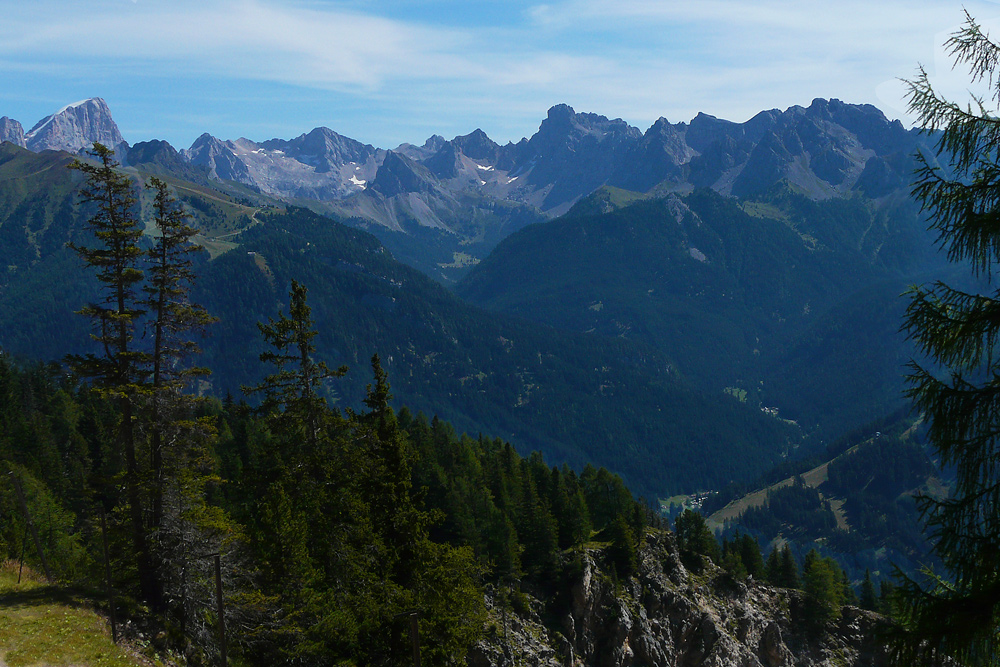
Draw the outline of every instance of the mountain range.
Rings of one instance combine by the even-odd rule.
[[[758,196],[780,180],[814,200],[860,195],[878,202],[905,191],[913,165],[911,156],[924,140],[871,105],[850,105],[837,100],[816,99],[807,107],[764,111],[742,124],[700,114],[688,123],[672,123],[661,117],[645,133],[621,120],[577,111],[564,104],[553,106],[532,137],[500,146],[480,130],[448,140],[435,134],[421,145],[404,144],[392,150],[372,147],[321,126],[292,139],[222,140],[204,133],[189,148],[178,151],[161,141],[161,150],[170,150],[176,162],[201,169],[209,180],[237,182],[260,194],[285,200],[342,218],[377,235],[398,257],[442,282],[454,282],[488,254],[501,239],[529,224],[557,217],[602,185],[644,193],[685,193],[704,187],[728,196]],[[104,100],[95,98],[70,105],[41,120],[26,134],[17,121],[0,117],[0,139],[38,151],[51,148],[76,153],[96,140],[116,149],[123,165],[149,162],[148,146],[137,152],[125,143]]]
[[[293,277],[309,285],[323,333],[320,355],[333,365],[363,366],[373,352],[383,354],[401,402],[449,418],[460,428],[498,435],[577,466],[591,460],[623,473],[638,492],[651,495],[751,479],[804,444],[807,451],[902,404],[902,364],[914,353],[897,329],[905,285],[939,276],[946,266],[907,191],[914,154],[928,139],[871,107],[818,99],[809,106],[762,112],[744,124],[700,114],[687,124],[658,120],[645,133],[619,120],[554,105],[534,136],[500,146],[481,131],[381,150],[320,127],[291,140],[220,140],[206,134],[180,152],[162,140],[125,144],[104,102],[97,98],[65,107],[25,132],[18,122],[0,118],[0,176],[0,346],[17,354],[53,359],[88,334],[73,313],[95,288],[62,244],[79,236],[85,217],[74,204],[80,178],[61,168],[92,141],[109,143],[138,184],[155,175],[166,180],[203,231],[200,240],[211,254],[200,263],[199,299],[222,318],[204,347],[214,392],[226,392],[260,377],[255,324],[281,309]],[[348,406],[362,395],[366,378],[353,375],[330,395]]]

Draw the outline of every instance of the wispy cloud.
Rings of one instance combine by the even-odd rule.
[[[398,3],[408,11],[397,16],[383,4],[358,1],[196,0],[94,0],[84,3],[67,0],[35,0],[6,8],[0,27],[0,88],[11,101],[50,96],[76,99],[81,91],[58,93],[57,86],[79,81],[100,89],[91,93],[127,99],[141,88],[148,107],[157,96],[148,81],[165,83],[161,104],[167,108],[178,94],[195,104],[190,117],[216,117],[224,103],[218,90],[245,87],[250,98],[258,85],[316,91],[310,105],[281,107],[269,100],[266,113],[281,113],[283,128],[300,116],[305,124],[326,109],[340,109],[351,126],[375,133],[367,139],[384,144],[425,126],[466,131],[477,125],[495,131],[531,134],[547,106],[561,102],[646,125],[662,114],[673,120],[687,120],[700,110],[741,121],[761,109],[807,103],[819,96],[879,104],[897,116],[904,110],[895,79],[911,75],[919,61],[947,80],[948,67],[939,44],[962,20],[962,4],[948,0],[819,1],[663,0],[561,0],[518,6],[501,22],[477,21],[480,5],[432,0]],[[997,13],[995,4],[979,1],[966,7],[987,22]],[[247,127],[266,124],[265,112],[246,107]],[[176,109],[170,109],[163,122],[175,122]],[[151,125],[148,108],[140,125]],[[37,90],[23,90],[26,80]]]

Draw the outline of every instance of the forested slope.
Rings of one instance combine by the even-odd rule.
[[[759,408],[778,408],[781,417],[798,421],[803,430],[829,442],[842,433],[897,409],[901,404],[903,366],[914,352],[898,329],[905,303],[900,294],[943,263],[910,202],[876,202],[860,196],[815,202],[780,184],[754,199],[726,198],[710,190],[652,199],[617,191],[598,191],[561,219],[523,229],[505,240],[455,288],[463,298],[494,311],[510,313],[565,330],[615,336],[650,345],[667,355],[686,378],[709,391],[727,390]]]
[[[222,397],[262,377],[257,323],[275,315],[286,302],[290,280],[297,279],[309,288],[319,332],[318,355],[335,367],[345,363],[356,370],[329,388],[329,397],[343,406],[359,406],[366,381],[357,371],[377,351],[394,379],[399,402],[449,420],[460,430],[507,438],[525,452],[538,447],[552,460],[579,468],[591,461],[622,473],[637,492],[649,496],[754,478],[798,441],[797,431],[716,390],[702,388],[679,376],[674,360],[650,346],[616,337],[565,333],[468,306],[432,280],[394,260],[372,236],[301,209],[280,210],[251,207],[222,192],[174,180],[171,186],[202,228],[211,230],[214,251],[233,248],[210,261],[205,253],[195,257],[195,299],[219,319],[203,343],[202,363],[213,370],[200,389]],[[21,217],[9,217],[0,224],[0,233],[13,240],[5,246],[8,270],[0,290],[0,348],[11,354],[45,361],[88,350],[90,333],[86,320],[74,314],[94,296],[99,285],[65,243],[87,241],[80,225],[90,209],[78,207],[75,178],[57,153],[36,154],[8,145],[8,173],[0,185]],[[143,216],[149,216],[150,198],[136,187]],[[149,176],[130,170],[138,183]]]

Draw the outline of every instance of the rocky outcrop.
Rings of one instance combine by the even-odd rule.
[[[25,136],[25,146],[36,153],[45,150],[62,150],[72,153],[76,153],[91,147],[94,142],[98,142],[121,153],[121,147],[124,140],[105,101],[101,98],[92,98],[68,105],[38,122]]]
[[[688,667],[827,667],[878,666],[886,663],[886,655],[873,636],[881,617],[852,607],[844,607],[839,620],[821,628],[809,622],[803,593],[751,581],[738,581],[706,561],[704,572],[690,573],[679,560],[671,533],[651,532],[640,552],[640,565],[635,576],[616,582],[603,563],[605,555],[601,549],[589,549],[578,554],[568,593],[543,602],[521,594],[519,613],[498,603],[500,595],[489,595],[490,616],[485,637],[466,658],[471,667],[498,667],[509,663],[553,667],[625,667],[682,665]]]
[[[25,138],[23,128],[19,122],[4,116],[0,118],[0,143],[5,142],[9,142],[21,147],[25,147]]]

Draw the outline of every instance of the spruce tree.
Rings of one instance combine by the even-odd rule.
[[[810,620],[819,624],[824,625],[840,616],[840,609],[844,599],[843,575],[838,565],[831,558],[822,558],[816,550],[810,550],[804,560],[802,577],[807,600],[806,610]]]
[[[214,319],[200,306],[191,302],[189,295],[194,276],[190,255],[203,249],[191,240],[199,231],[189,224],[190,217],[170,194],[165,182],[152,176],[147,187],[154,191],[154,219],[158,233],[153,246],[148,252],[148,284],[142,289],[146,294],[145,305],[150,315],[149,326],[152,336],[152,349],[150,353],[150,466],[152,478],[151,527],[156,530],[161,524],[165,478],[164,448],[181,439],[177,426],[187,417],[185,407],[190,408],[191,398],[182,393],[185,384],[209,371],[184,363],[186,359],[200,351],[190,334],[203,330]]]
[[[719,544],[704,518],[697,512],[687,509],[675,519],[675,530],[678,546],[683,560],[688,568],[701,569],[701,556],[706,556],[714,563],[721,563],[721,554]]]
[[[1000,366],[996,347],[1000,339],[1000,291],[992,285],[1000,254],[1000,121],[1000,48],[967,13],[965,25],[945,42],[955,64],[968,67],[973,83],[988,86],[989,94],[964,104],[947,99],[934,89],[923,67],[908,85],[909,109],[918,116],[919,125],[936,140],[937,157],[920,154],[914,191],[950,259],[967,263],[988,286],[973,294],[941,283],[912,288],[904,326],[929,364],[911,363],[908,394],[929,423],[929,438],[944,466],[955,470],[956,480],[952,494],[944,499],[920,498],[924,519],[945,574],[926,572],[923,581],[905,580],[899,613],[908,635],[896,645],[898,664],[913,664],[918,658],[939,659],[946,655],[965,665],[994,665],[1000,652],[1000,465]]]
[[[279,429],[287,434],[298,429],[301,437],[300,441],[312,454],[316,451],[325,419],[329,414],[327,403],[321,392],[324,383],[331,378],[343,376],[347,370],[346,366],[334,370],[314,358],[315,348],[313,341],[317,333],[313,326],[310,307],[307,303],[307,288],[293,279],[291,283],[289,314],[280,313],[277,320],[270,318],[267,323],[258,323],[259,330],[271,349],[260,354],[260,361],[274,365],[277,369],[255,387],[243,387],[246,393],[264,393],[261,410],[282,422]]]
[[[757,539],[748,534],[744,534],[739,540],[739,550],[742,561],[749,575],[755,578],[761,578],[764,574],[764,564]]]
[[[765,579],[771,584],[776,586],[780,586],[781,574],[780,551],[776,546],[770,552],[764,568]]]
[[[142,232],[131,180],[120,171],[113,150],[95,142],[88,154],[94,161],[75,160],[69,167],[84,173],[86,181],[80,192],[81,202],[94,208],[87,225],[94,238],[92,244],[70,244],[71,248],[94,270],[101,285],[101,299],[81,309],[78,313],[93,320],[93,339],[99,345],[100,353],[70,356],[69,361],[80,374],[94,381],[94,387],[101,395],[117,404],[120,418],[116,437],[117,453],[125,460],[124,482],[132,547],[135,554],[141,595],[158,608],[161,597],[156,579],[143,517],[142,489],[137,452],[136,411],[146,389],[144,385],[148,357],[134,346],[134,337],[139,320],[144,313],[139,298],[140,285],[143,278],[140,262],[143,252],[139,244]]]
[[[778,581],[774,582],[776,585],[787,588],[799,588],[800,584],[799,571],[794,557],[787,542],[782,548],[780,554],[780,560],[778,572]]]
[[[860,599],[859,603],[862,608],[871,611],[876,611],[878,607],[878,598],[873,581],[872,582],[870,571],[866,569],[864,579],[862,583]]]
[[[209,505],[204,491],[215,472],[215,462],[208,446],[215,433],[214,418],[194,418],[199,397],[185,391],[191,383],[210,371],[192,365],[190,358],[200,352],[193,335],[200,333],[215,319],[189,298],[194,276],[192,256],[203,248],[191,241],[199,231],[189,224],[191,216],[185,212],[161,180],[151,176],[146,187],[153,192],[154,242],[147,252],[145,295],[146,323],[150,343],[146,421],[148,425],[149,505],[148,521],[154,561],[166,601],[185,627],[196,614],[191,602],[215,584],[207,563],[189,559],[192,552],[223,552],[228,576],[232,567],[231,554],[222,545],[232,525],[221,509]],[[202,641],[212,636],[203,632]]]

